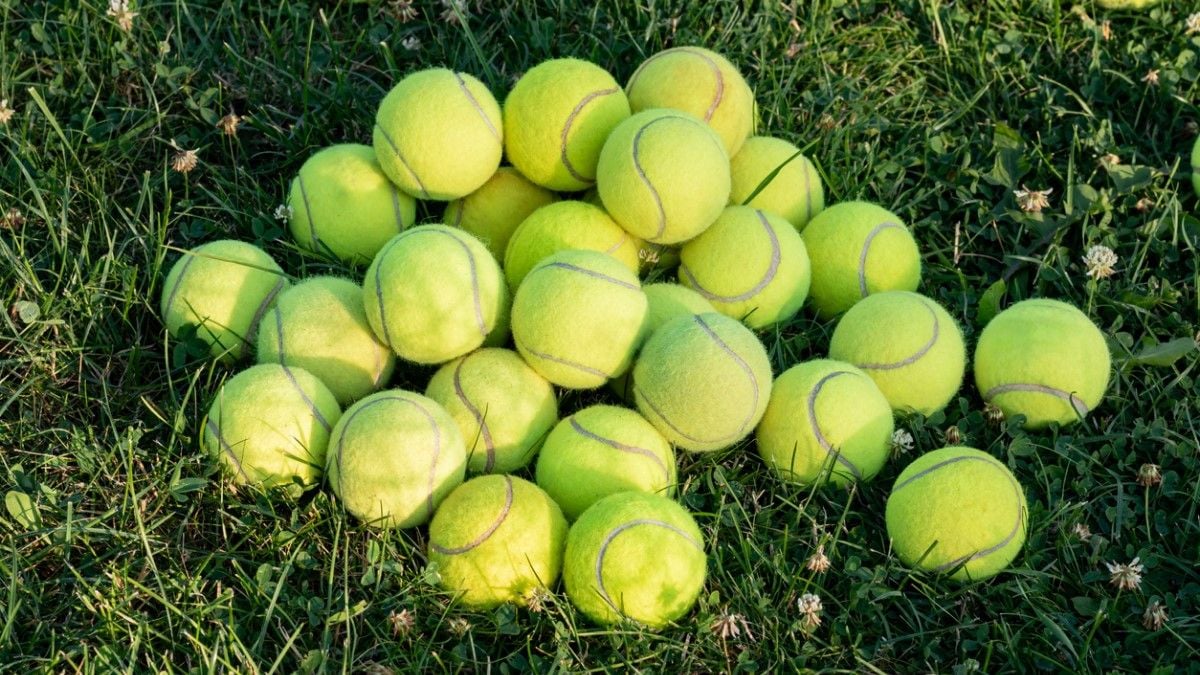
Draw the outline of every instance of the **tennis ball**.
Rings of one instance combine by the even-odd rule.
[[[921,279],[921,260],[916,242],[898,216],[879,206],[864,202],[843,202],[827,208],[811,220],[802,233],[812,265],[811,303],[820,315],[827,318],[840,314],[871,293],[894,290],[915,291]]]
[[[475,351],[445,365],[434,374],[425,392],[427,396],[445,407],[458,426],[468,446],[468,467],[470,471],[486,473],[509,473],[526,466],[558,420],[557,400],[552,385],[531,369],[516,353],[508,350],[487,348]]]
[[[531,269],[544,258],[558,251],[572,249],[599,251],[615,258],[636,275],[640,268],[639,254],[640,242],[628,234],[600,208],[584,202],[574,201],[560,201],[537,210],[521,223],[510,239],[504,259],[504,268],[510,289],[515,290]]]
[[[825,208],[824,190],[820,176],[810,160],[795,145],[781,139],[756,135],[748,139],[736,155],[731,158],[731,191],[730,200],[732,204],[743,204],[780,215],[791,223],[797,231],[803,231],[808,222]],[[768,177],[772,177],[761,191],[755,192]]]
[[[965,346],[959,326],[941,306],[925,296],[905,291],[890,291],[869,296],[852,307],[840,320],[831,337],[829,358],[853,364],[870,375],[895,411],[915,411],[927,416],[943,409],[960,388],[965,368]]]
[[[321,476],[332,425],[338,422],[342,411],[332,393],[317,377],[303,369],[272,364],[250,367],[226,381],[217,392],[203,425],[201,445],[237,483],[267,487],[284,487],[294,496],[317,484]]]
[[[774,382],[768,406],[756,433],[759,453],[776,475],[782,479],[803,484],[823,483],[828,480],[840,485],[873,478],[883,466],[888,456],[894,425],[891,407],[875,383],[861,370],[847,363],[829,360],[815,360],[796,365],[783,373]]]
[[[364,284],[364,303],[369,323],[377,336],[402,358],[419,364],[436,364],[448,361],[478,348],[495,328],[508,301],[508,293],[499,265],[480,241],[460,230],[442,225],[420,225],[393,237],[377,255],[366,273]]]
[[[738,70],[723,56],[703,48],[687,46],[669,49],[657,53],[645,60],[629,79],[626,89],[631,108],[635,113],[654,108],[669,108],[684,111],[704,121],[717,133],[730,156],[736,154],[754,129],[755,105],[753,93]]]
[[[1100,403],[1109,383],[1111,360],[1109,349],[1099,328],[1080,310],[1066,303],[1048,299],[1032,299],[1019,302],[996,315],[983,330],[976,345],[974,370],[977,386],[984,399],[1000,408],[1006,416],[1024,415],[1026,428],[1039,429],[1054,423],[1069,425],[1082,419]]]
[[[692,516],[679,504],[664,496],[637,492],[623,492],[602,498],[585,511],[569,530],[563,568],[564,585],[571,602],[585,615],[597,624],[610,625],[627,618],[654,629],[661,628],[685,615],[694,605],[704,585],[707,563],[701,533]]]
[[[693,116],[670,110],[647,110],[631,117],[617,126],[604,144],[598,164],[598,190],[605,208],[614,220],[631,234],[650,243],[673,244],[689,240],[702,232],[717,218],[728,201],[730,189],[729,159],[716,134]]]
[[[164,282],[160,305],[162,320],[171,335],[177,338],[187,329],[194,328],[196,337],[209,344],[212,357],[227,364],[241,359],[253,345],[260,320],[288,283],[283,271],[268,254],[251,244],[232,240],[220,240],[204,244],[186,252],[172,267]]]
[[[604,142],[615,126],[630,116],[629,103],[624,92],[610,74],[595,64],[572,58],[548,60],[529,70],[516,82],[504,103],[504,130],[506,155],[511,163],[535,183],[554,190],[571,192],[585,189],[595,182],[597,161]]]
[[[647,339],[661,326],[671,320],[680,316],[692,316],[716,311],[708,300],[692,289],[673,283],[655,283],[642,286],[647,298],[647,311],[642,331],[643,338]],[[627,371],[609,382],[610,389],[625,401],[632,404],[634,399],[631,384],[631,371]]]
[[[636,411],[614,406],[596,405],[583,409],[558,423],[548,437],[539,455],[536,470],[537,483],[559,504],[568,519],[575,520],[594,503],[607,496],[621,492],[635,491],[674,496],[677,479],[674,451],[664,437]]]
[[[533,593],[553,587],[560,574],[568,527],[560,508],[536,485],[516,477],[494,475],[475,478],[460,485],[441,503],[429,526],[429,562],[436,566],[441,585],[456,596],[457,601],[472,609],[490,609],[505,603],[526,604]]]
[[[326,461],[326,472],[330,486],[349,513],[370,526],[406,528],[424,524],[432,517],[438,504],[465,479],[466,448],[458,427],[445,409],[429,398],[404,390],[388,390],[370,395],[347,409],[333,429]]]
[[[1191,158],[1192,182],[1195,193],[1200,197],[1200,139],[1199,137],[1194,145]]]
[[[373,134],[373,144],[383,171],[401,190],[419,199],[446,201],[465,196],[479,189],[496,171],[500,163],[503,147],[501,110],[494,97],[482,83],[470,75],[439,68],[417,71],[405,77],[385,96],[377,112]]]
[[[985,452],[965,447],[948,447],[924,454],[909,465],[898,477],[886,504],[886,526],[895,552],[905,564],[918,569],[949,574],[951,579],[962,581],[986,579],[1005,569],[1014,559],[1025,542],[1028,517],[1027,503],[1022,487],[1007,467]]]
[[[1097,4],[1101,7],[1107,9],[1126,9],[1139,10],[1154,6],[1159,4],[1160,0],[1097,0]]]
[[[293,237],[300,246],[314,252],[327,252],[351,265],[367,265],[390,238],[415,223],[415,200],[395,187],[384,174],[371,147],[357,144],[341,144],[326,148],[311,156],[301,167],[291,186],[288,203],[291,211],[289,226]]]
[[[788,221],[777,215],[746,206],[729,206],[708,229],[681,248],[680,282],[703,296],[721,313],[744,322],[752,328],[761,328],[792,318],[799,310],[808,294],[813,273],[804,241]]]
[[[516,292],[512,308],[512,333],[517,349],[534,370],[554,384],[569,389],[589,389],[598,387],[626,370],[640,342],[647,302],[636,275],[611,256],[594,251],[569,250],[556,253],[544,259],[531,270]]]
[[[557,198],[553,193],[532,183],[512,167],[501,167],[481,188],[467,196],[448,203],[444,217],[446,224],[463,229],[482,240],[497,260],[502,260],[510,238],[518,226],[530,215],[543,206],[553,203]]]
[[[690,451],[709,451],[727,447],[748,436],[762,418],[770,396],[772,383],[771,366],[765,349],[757,337],[738,321],[720,314],[709,313],[673,319],[654,332],[643,347],[633,371],[633,391],[638,410],[672,443]]]

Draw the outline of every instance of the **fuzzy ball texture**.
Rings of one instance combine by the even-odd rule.
[[[448,204],[444,216],[445,224],[467,231],[482,241],[497,260],[503,260],[510,238],[519,225],[536,210],[558,200],[553,193],[531,182],[512,167],[501,167],[483,186],[471,194]]]
[[[796,146],[782,139],[756,135],[748,139],[731,161],[731,187],[730,204],[743,204],[780,215],[792,224],[797,231],[803,231],[809,221],[826,207],[822,179],[812,163]],[[769,182],[755,194],[761,184],[769,178]]]
[[[647,311],[642,331],[643,339],[647,339],[660,327],[671,320],[681,316],[692,316],[716,311],[712,304],[697,292],[680,284],[659,282],[642,286],[647,298]],[[631,371],[627,371],[623,375],[610,380],[610,389],[631,405],[633,400]]]
[[[546,257],[561,250],[576,249],[596,251],[613,256],[636,275],[640,268],[639,253],[641,242],[627,233],[602,209],[589,203],[569,200],[555,203],[539,209],[522,222],[510,239],[504,258],[504,269],[510,288],[515,290],[533,267]]]

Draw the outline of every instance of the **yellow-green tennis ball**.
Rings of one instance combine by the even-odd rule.
[[[637,252],[640,263],[640,269],[643,274],[656,270],[671,270],[679,265],[679,248],[675,247],[642,241],[634,236],[633,240],[638,243],[640,247]],[[597,190],[594,186],[581,196],[580,200],[603,209],[604,205]]]
[[[744,204],[780,215],[787,220],[799,231],[803,231],[808,222],[825,208],[825,197],[821,177],[812,163],[797,147],[785,140],[763,136],[756,136],[748,139],[731,161],[731,175],[732,185],[730,199],[731,204]],[[763,188],[750,198],[764,181],[778,171]]]
[[[692,316],[716,311],[711,303],[695,290],[675,283],[655,283],[643,286],[643,292],[647,295],[648,308],[643,332],[647,338],[665,323],[682,316]]]
[[[894,425],[891,407],[875,383],[861,370],[847,363],[829,360],[815,360],[799,364],[787,370],[775,380],[768,406],[756,433],[759,453],[778,478],[803,484],[823,483],[828,480],[840,485],[873,478],[883,466],[888,456]]]
[[[536,210],[556,201],[557,197],[551,192],[531,182],[512,167],[501,167],[483,186],[471,194],[448,204],[444,216],[446,224],[463,229],[482,240],[497,260],[503,260],[509,240],[519,225]]]
[[[376,335],[403,359],[422,364],[444,363],[478,348],[495,328],[509,298],[502,271],[493,257],[479,240],[461,230],[441,225],[423,225],[409,229],[390,240],[374,259],[366,274],[364,282],[364,304],[369,322]]]
[[[633,371],[634,397],[638,410],[674,445],[692,451],[709,451],[728,447],[748,436],[763,416],[770,396],[772,384],[771,366],[764,346],[752,332],[739,322],[721,314],[709,313],[672,319],[653,333],[642,349]]]
[[[457,423],[468,448],[468,467],[471,472],[508,473],[521,469],[529,463],[558,419],[557,399],[551,384],[535,372],[514,351],[488,348],[478,350],[445,365],[433,375],[425,395],[443,405]]]
[[[1191,158],[1192,182],[1195,193],[1200,197],[1200,139],[1199,137],[1194,145]]]
[[[974,369],[977,386],[984,399],[1000,408],[1006,416],[1024,415],[1026,428],[1039,429],[1053,424],[1069,425],[1082,419],[1100,404],[1109,383],[1111,364],[1110,352],[1101,330],[1081,311],[1070,304],[1048,299],[1030,299],[1015,304],[995,316],[982,331],[976,347]]]
[[[744,322],[752,328],[762,328],[791,318],[800,310],[808,293],[813,273],[804,241],[790,223],[777,215],[747,206],[729,206],[708,229],[681,248],[680,282],[703,296],[721,313]]]
[[[501,108],[487,88],[473,76],[444,69],[429,69],[412,73],[401,80],[384,98],[377,112],[372,142],[383,171],[401,190],[419,199],[446,201],[465,196],[479,189],[496,171],[500,163],[503,148]]]
[[[366,397],[347,409],[333,429],[326,459],[326,470],[330,487],[343,503],[347,512],[370,526],[405,528],[421,525],[429,521],[441,501],[464,480],[466,467],[466,448],[458,426],[442,406],[425,396],[402,390],[386,390]]]
[[[569,389],[594,389],[628,369],[634,352],[640,344],[647,302],[636,275],[611,256],[594,251],[568,250],[556,253],[544,259],[531,270],[516,292],[512,308],[512,334],[519,352],[535,371],[554,384]]]
[[[704,231],[719,215],[728,202],[730,187],[729,159],[716,134],[696,118],[678,111],[655,109],[633,115],[615,128],[602,149],[598,166],[598,190],[605,208],[615,221],[634,236],[652,243],[673,244],[689,240]]]
[[[1154,6],[1159,4],[1160,0],[1097,0],[1097,4],[1101,7],[1107,9],[1124,9],[1139,10]]]
[[[575,607],[597,624],[610,625],[627,618],[654,629],[661,628],[685,615],[694,605],[704,585],[707,564],[702,535],[692,516],[679,504],[664,496],[639,492],[622,492],[600,499],[583,513],[569,531],[564,559],[563,576],[566,593]]]
[[[670,108],[684,111],[706,122],[719,136],[729,155],[736,154],[753,131],[755,120],[755,103],[753,93],[738,70],[723,56],[703,48],[687,46],[663,50],[645,60],[629,79],[626,89],[631,107],[634,113],[653,108]]]
[[[1008,468],[985,452],[965,447],[948,447],[924,454],[909,465],[898,477],[886,504],[886,525],[895,552],[904,563],[917,569],[949,574],[950,578],[961,581],[986,579],[1005,569],[1015,558],[1025,542],[1028,517],[1027,501],[1021,486]]]
[[[505,149],[508,160],[533,182],[554,190],[571,192],[585,189],[595,182],[596,168],[601,148],[614,127],[630,116],[630,108],[625,93],[609,73],[595,64],[572,58],[548,60],[529,70],[516,82],[504,103]]]
[[[915,291],[921,279],[921,259],[917,245],[908,229],[896,215],[879,206],[865,202],[843,202],[827,208],[811,220],[802,233],[812,265],[811,303],[820,315],[828,318],[844,312],[860,300],[873,293],[895,290]]]
[[[331,429],[339,420],[341,409],[329,389],[305,369],[268,364],[250,367],[226,381],[218,391],[204,422],[201,443],[206,452],[219,462],[236,483],[269,487],[285,487],[294,495],[318,483],[322,474]]]
[[[251,244],[232,240],[219,240],[199,246],[187,252],[173,265],[163,285],[160,307],[163,322],[171,335],[178,338],[187,329],[194,328],[196,336],[208,344],[213,358],[225,363],[231,363],[244,357],[253,345],[260,320],[288,283],[283,271],[268,254]]]
[[[829,352],[830,358],[851,363],[867,373],[876,382],[894,411],[919,412],[927,417],[943,409],[959,390],[965,370],[966,354],[962,333],[954,319],[938,304],[925,296],[905,291],[890,291],[871,295],[855,305],[841,318],[832,335]]]
[[[634,491],[674,496],[677,479],[674,451],[666,439],[637,412],[616,406],[596,405],[583,409],[558,423],[548,437],[539,455],[536,471],[537,482],[559,505],[568,519],[575,520],[594,503],[607,496],[621,492]]]
[[[357,144],[340,144],[323,149],[307,159],[292,182],[289,197],[289,226],[294,239],[302,248],[321,253],[329,253],[352,265],[367,265],[389,239],[415,223],[415,200],[395,187],[383,172],[371,147]]]
[[[608,254],[619,261],[636,276],[641,266],[638,256],[641,242],[627,233],[601,208],[581,201],[561,201],[538,209],[519,226],[510,239],[504,259],[504,269],[510,288],[515,290],[528,273],[538,262],[558,251],[572,249],[590,250]]]
[[[526,604],[535,593],[553,588],[560,574],[568,527],[560,509],[546,493],[530,482],[510,476],[491,475],[475,478],[460,485],[441,503],[429,526],[429,562],[436,566],[441,585],[455,595],[458,602],[472,609],[490,609],[505,603]]]

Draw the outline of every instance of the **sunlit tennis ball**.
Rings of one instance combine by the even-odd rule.
[[[731,204],[743,204],[782,216],[799,231],[803,231],[808,222],[825,208],[824,190],[820,175],[809,159],[794,145],[782,139],[763,136],[755,136],[748,139],[736,155],[731,158],[731,171],[732,187],[730,197]]]

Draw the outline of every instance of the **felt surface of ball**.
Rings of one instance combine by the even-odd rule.
[[[479,189],[496,171],[500,163],[503,147],[503,126],[501,108],[491,93],[481,82],[468,74],[437,68],[418,71],[404,77],[383,99],[377,112],[373,134],[373,145],[380,165],[384,172],[401,190],[418,199],[446,201],[465,196]]]
[[[510,476],[493,475],[474,478],[457,487],[440,505],[429,526],[429,562],[436,565],[442,587],[455,594],[458,602],[472,609],[490,609],[505,603],[525,604],[535,592],[553,588],[560,574],[568,527],[560,508],[541,489],[528,481]]]
[[[527,217],[540,208],[556,201],[557,197],[551,192],[531,182],[512,167],[501,167],[482,187],[470,194],[447,205],[444,217],[445,224],[463,229],[480,239],[498,261],[503,260],[509,240],[516,229]]]
[[[739,205],[743,204],[782,216],[792,224],[797,231],[802,231],[810,220],[825,208],[825,197],[821,177],[812,163],[797,147],[785,140],[766,136],[755,136],[748,139],[739,151],[731,159],[731,204]],[[755,194],[761,183],[778,171],[762,189]],[[753,193],[754,198],[747,202]]]
[[[643,292],[647,295],[648,307],[643,332],[647,338],[660,327],[671,320],[683,316],[693,316],[717,311],[712,304],[699,293],[692,289],[679,284],[659,282],[643,286]]]
[[[922,570],[949,574],[950,578],[961,581],[986,579],[1005,569],[1015,559],[1026,539],[1028,508],[1023,489],[1006,465],[984,452],[967,447],[949,447],[924,454],[906,467],[896,480],[886,505],[886,525],[895,553],[905,564]]]
[[[635,275],[639,272],[641,263],[638,255],[641,242],[627,233],[601,208],[585,202],[567,200],[558,202],[537,210],[521,223],[510,239],[504,259],[504,269],[510,288],[515,290],[528,273],[538,262],[558,251],[572,249],[590,250],[608,254],[619,261]]]
[[[943,409],[960,388],[965,370],[965,346],[960,328],[947,311],[928,297],[905,291],[890,291],[871,295],[856,304],[841,318],[832,335],[829,352],[830,358],[853,364],[871,376],[895,411],[915,411],[927,416]]]
[[[627,618],[654,629],[661,628],[685,615],[692,608],[704,585],[707,564],[702,535],[692,516],[679,504],[664,496],[635,492],[623,492],[601,499],[584,512],[569,530],[563,568],[563,580],[568,597],[579,610],[597,624],[610,625]]]

